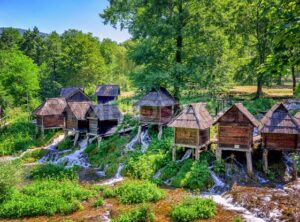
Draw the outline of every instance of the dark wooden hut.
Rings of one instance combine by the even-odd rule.
[[[299,141],[300,135],[300,124],[299,120],[300,114],[296,114],[295,118],[291,115],[286,107],[282,103],[278,103],[271,108],[264,116],[261,121],[261,125],[259,129],[261,133],[262,139],[262,148],[264,149],[263,153],[264,167],[265,172],[269,171],[268,170],[268,150],[287,151],[300,151]]]
[[[91,106],[91,102],[67,102],[66,113],[66,122],[65,126],[66,130],[78,132],[87,132],[88,128],[88,122],[86,118],[86,115]]]
[[[90,99],[84,92],[84,88],[82,87],[65,87],[61,89],[60,96],[64,98],[68,101],[73,102],[77,101],[80,102],[86,101],[90,101]]]
[[[223,114],[218,117],[214,123],[214,124],[218,124],[218,133],[217,137],[218,141],[217,153],[216,154],[218,159],[222,159],[222,151],[237,151],[246,153],[248,173],[251,175],[253,171],[252,168],[252,158],[251,156],[253,140],[253,132],[255,127],[259,127],[259,123],[253,115],[240,103],[236,103],[229,109]]]
[[[95,95],[97,98],[98,105],[99,104],[103,104],[116,100],[120,94],[120,87],[117,85],[97,85],[96,88]]]
[[[113,134],[115,132],[121,117],[121,113],[117,107],[118,106],[105,104],[101,104],[96,106],[92,105],[87,114],[87,118],[89,122],[89,130],[88,134],[91,135],[98,136],[105,136]]]
[[[44,129],[59,128],[64,128],[65,123],[64,112],[66,108],[67,104],[65,98],[50,98],[52,99],[48,99],[42,104],[33,111],[33,116],[37,117],[36,118],[36,122],[37,130],[41,130],[42,134],[44,133]]]
[[[195,158],[198,161],[201,148],[207,148],[208,143],[210,139],[210,128],[213,123],[213,119],[205,108],[205,104],[201,103],[195,103],[185,107],[183,111],[170,123],[169,122],[168,126],[174,128],[175,134],[174,140],[173,155],[172,155],[174,162],[176,159],[176,146],[191,148],[194,148]]]
[[[168,124],[172,119],[173,114],[174,110],[174,106],[176,105],[176,100],[165,88],[161,87],[157,89],[154,88],[150,91],[137,102],[133,105],[140,108],[139,109],[140,118],[139,116],[140,125],[157,125],[159,126],[159,138],[161,137],[162,131],[162,125]],[[141,126],[138,131],[141,132]]]

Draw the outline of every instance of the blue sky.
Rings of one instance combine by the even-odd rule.
[[[81,30],[84,32],[90,32],[101,39],[106,38],[110,38],[118,42],[124,41],[130,38],[130,36],[126,30],[121,31],[113,28],[109,25],[104,25],[102,20],[98,14],[104,10],[108,5],[108,0],[0,0],[0,27],[13,27],[27,29],[37,26],[41,32],[49,33],[56,30],[59,34],[68,29],[76,29]]]

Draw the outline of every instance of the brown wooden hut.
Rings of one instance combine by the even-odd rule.
[[[299,119],[300,115],[299,112],[294,118],[289,112],[287,108],[282,103],[278,103],[271,108],[265,115],[261,121],[261,125],[259,129],[261,133],[262,139],[262,147],[264,150],[263,155],[264,165],[264,169],[266,173],[268,170],[268,150],[287,151],[300,151],[299,141],[300,135],[300,123]]]
[[[172,119],[173,114],[174,110],[174,106],[176,105],[176,100],[165,88],[161,87],[158,89],[153,89],[150,91],[137,102],[133,105],[139,107],[140,118],[139,119],[140,123],[139,132],[140,135],[141,129],[141,125],[159,125],[159,138],[161,138],[162,132],[162,125],[168,124]]]
[[[95,95],[97,98],[98,105],[99,104],[103,104],[116,100],[120,94],[120,87],[117,85],[97,85],[96,88]]]
[[[86,101],[90,101],[90,99],[84,92],[84,88],[82,87],[65,87],[61,89],[60,96],[64,98],[68,101],[73,102],[77,101],[80,102]]]
[[[87,118],[89,122],[89,129],[88,134],[91,135],[96,135],[104,136],[112,134],[115,131],[118,124],[122,115],[116,105],[101,104],[96,106],[94,105],[93,104],[87,113]]]
[[[240,103],[236,103],[229,109],[223,114],[218,117],[214,123],[214,124],[218,124],[218,133],[217,137],[218,141],[218,145],[216,154],[218,159],[222,159],[222,151],[237,151],[246,153],[248,174],[251,175],[253,171],[252,168],[252,157],[251,157],[253,138],[253,133],[254,127],[259,127],[259,123],[253,115]]]
[[[36,117],[36,121],[37,131],[40,129],[43,136],[44,130],[44,129],[63,128],[64,128],[65,123],[64,112],[67,105],[65,98],[50,98],[52,99],[48,99],[42,104],[33,111],[33,115]]]
[[[213,119],[205,108],[205,104],[201,103],[195,103],[185,107],[183,111],[170,123],[169,122],[168,126],[174,128],[175,134],[174,140],[173,153],[172,157],[175,162],[176,158],[176,146],[178,146],[190,148],[194,148],[195,158],[197,161],[199,158],[201,148],[207,148],[208,143],[210,139],[210,128],[213,123]]]

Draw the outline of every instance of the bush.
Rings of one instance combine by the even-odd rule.
[[[36,180],[37,179],[42,179],[46,178],[51,179],[55,179],[59,180],[66,179],[73,180],[78,179],[78,176],[76,171],[75,168],[71,168],[67,169],[65,168],[61,165],[47,164],[42,164],[44,165],[39,165],[34,167],[30,172],[29,178]]]
[[[0,203],[7,199],[10,195],[13,190],[13,189],[21,180],[21,173],[22,175],[21,165],[19,161],[9,161],[1,162],[0,160]]]
[[[137,208],[125,213],[121,214],[118,218],[113,220],[113,222],[150,222],[154,221],[155,217],[153,212],[149,206],[141,206]]]
[[[66,149],[71,149],[73,147],[73,143],[71,139],[70,138],[69,136],[68,138],[67,138],[59,143],[57,148],[59,151],[68,150]]]
[[[106,191],[104,192],[104,196],[112,196],[110,197],[116,196],[122,204],[131,204],[149,202],[155,202],[165,197],[165,192],[157,187],[157,185],[147,181],[127,181],[111,191]]]
[[[251,100],[247,100],[244,102],[243,103],[246,108],[254,115],[258,114],[260,112],[269,110],[276,102],[272,99],[268,98],[259,98],[261,99]]]
[[[7,201],[3,202],[0,206],[0,217],[5,218],[14,218],[30,216],[47,215],[53,215],[57,213],[68,214],[83,208],[80,202],[93,196],[97,193],[83,188],[76,183],[71,181],[65,181],[45,180],[43,181],[35,181],[31,184],[24,187],[19,191],[15,190]]]
[[[105,201],[101,198],[98,199],[94,202],[93,207],[97,208],[98,207],[103,206],[104,202]]]
[[[36,149],[34,150],[29,152],[29,151],[24,154],[22,158],[22,160],[26,163],[31,163],[35,162],[41,158],[45,155],[46,155],[48,151],[44,149]]]
[[[216,213],[216,204],[211,199],[195,198],[187,198],[184,202],[174,206],[171,211],[171,216],[175,221],[182,222],[187,222],[192,221],[198,219],[205,219],[212,218]]]

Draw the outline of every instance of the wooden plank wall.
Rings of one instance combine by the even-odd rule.
[[[298,144],[298,137],[297,135],[289,134],[262,134],[262,141],[264,141],[264,148],[276,150],[295,149],[297,148]]]
[[[175,128],[175,143],[177,144],[192,145],[194,146],[198,145],[197,142],[198,133],[198,129],[193,129],[179,128]]]

